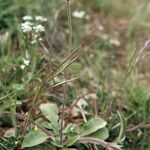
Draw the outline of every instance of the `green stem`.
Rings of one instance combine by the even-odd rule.
[[[71,15],[71,11],[70,0],[67,0],[67,13],[68,21],[69,35],[68,48],[69,52],[68,53],[72,50],[72,24]],[[60,143],[63,143],[63,132],[64,118],[64,113],[65,105],[67,97],[67,83],[65,83],[64,86],[64,98],[62,102],[62,109],[61,118],[60,137]],[[65,70],[65,74],[64,76],[65,80],[68,80],[68,74],[69,68],[66,68]]]

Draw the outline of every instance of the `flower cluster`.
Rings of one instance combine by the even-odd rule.
[[[30,64],[30,60],[23,58],[23,64],[20,65],[20,67],[23,71],[24,68]]]
[[[73,17],[77,18],[81,18],[90,19],[90,16],[84,11],[83,10],[81,11],[75,10],[77,11],[75,11],[72,13]]]
[[[46,22],[47,20],[48,19],[41,16],[36,16],[35,19],[37,21]]]
[[[31,33],[32,37],[30,38],[32,39],[31,42],[33,44],[37,42],[38,41],[42,41],[42,38],[40,37],[42,32],[45,32],[45,28],[42,24],[42,23],[47,21],[47,18],[46,18],[42,16],[35,16],[34,18],[31,16],[25,16],[22,18],[24,22],[22,23],[21,24],[21,29],[23,32],[24,33]]]
[[[34,19],[30,16],[24,16],[22,19],[25,21],[33,20]]]
[[[28,22],[25,22],[21,24],[21,28],[24,33],[31,32],[32,30],[33,23],[26,21]]]
[[[39,32],[44,32],[45,31],[45,27],[40,24],[39,25],[33,26],[33,28],[37,34]]]

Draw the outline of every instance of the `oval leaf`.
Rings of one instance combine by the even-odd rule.
[[[77,142],[81,136],[79,135],[69,138],[66,144],[67,148],[69,146],[71,146]]]
[[[90,137],[96,138],[101,140],[105,140],[109,137],[109,133],[108,129],[104,127],[105,128],[100,129],[93,133],[87,136]]]
[[[22,149],[23,150],[50,150],[50,148],[48,144],[42,144],[32,147],[30,147]]]
[[[49,138],[44,132],[36,130],[37,131],[30,131],[28,135],[27,133],[27,135],[23,141],[22,146],[22,148],[28,147],[32,147],[40,144],[44,142]]]
[[[106,121],[105,121],[101,118],[96,118],[92,119],[85,123],[81,128],[80,132],[82,136],[86,136],[93,133],[94,132],[95,132],[100,129],[105,127],[107,123]]]
[[[52,125],[57,126],[58,122],[58,118],[59,120],[58,115],[58,108],[56,104],[48,103],[44,104],[42,104],[40,105],[40,109],[43,115],[50,121]]]

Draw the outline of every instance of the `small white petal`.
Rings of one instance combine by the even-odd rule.
[[[31,20],[34,19],[30,16],[24,16],[23,19],[25,21]]]
[[[76,18],[82,18],[86,15],[85,11],[74,11],[72,15]]]
[[[25,22],[21,24],[21,28],[24,33],[26,32],[30,32],[32,29],[32,27],[33,23],[29,22]]]
[[[37,40],[41,41],[44,39],[40,38]]]
[[[20,64],[20,68],[23,70],[25,67],[25,65],[23,63],[21,66]]]
[[[26,60],[28,59],[23,58],[24,65],[28,66],[30,62],[30,60]]]
[[[24,22],[25,25],[33,26],[33,23],[28,21]]]
[[[47,21],[47,18],[46,18],[42,16],[36,16],[35,19],[36,21],[40,21],[43,22]]]
[[[39,25],[33,27],[33,28],[35,31],[36,32],[44,32],[45,31],[45,27],[39,24]]]
[[[35,40],[38,36],[37,34],[34,34],[34,35]]]
[[[31,43],[31,44],[35,44],[37,41],[36,40],[32,40]]]

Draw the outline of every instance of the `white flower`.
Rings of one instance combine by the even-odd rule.
[[[83,18],[86,14],[86,12],[84,11],[74,11],[72,15],[77,18]]]
[[[24,57],[23,60],[23,64],[20,65],[20,67],[22,70],[27,66],[29,65],[30,61],[30,60],[25,59]]]
[[[30,62],[30,60],[28,60],[24,58],[23,57],[23,61],[24,65],[28,66]]]
[[[41,41],[44,39],[40,38],[37,40]]]
[[[37,39],[38,35],[36,34],[34,34],[33,38],[34,36],[34,39]]]
[[[23,19],[25,21],[31,20],[34,19],[30,16],[24,16]]]
[[[46,18],[42,16],[36,16],[35,19],[36,21],[40,21],[43,22],[47,21],[47,18]]]
[[[121,42],[119,40],[115,39],[111,39],[110,38],[109,43],[116,46],[120,46]]]
[[[23,63],[21,66],[20,64],[20,68],[23,70],[25,67],[25,65]]]
[[[31,44],[35,44],[37,41],[35,39],[31,41]]]
[[[23,25],[33,26],[33,23],[32,23],[28,21],[25,22],[20,25],[25,26]]]
[[[32,29],[32,25],[34,25],[30,22],[25,22],[21,24],[21,28],[25,34],[25,32],[30,32]]]
[[[22,29],[24,33],[29,32],[32,30],[32,27],[28,26],[24,26],[20,29]]]
[[[45,31],[45,27],[39,24],[39,25],[33,27],[36,33],[37,32],[44,32]]]

